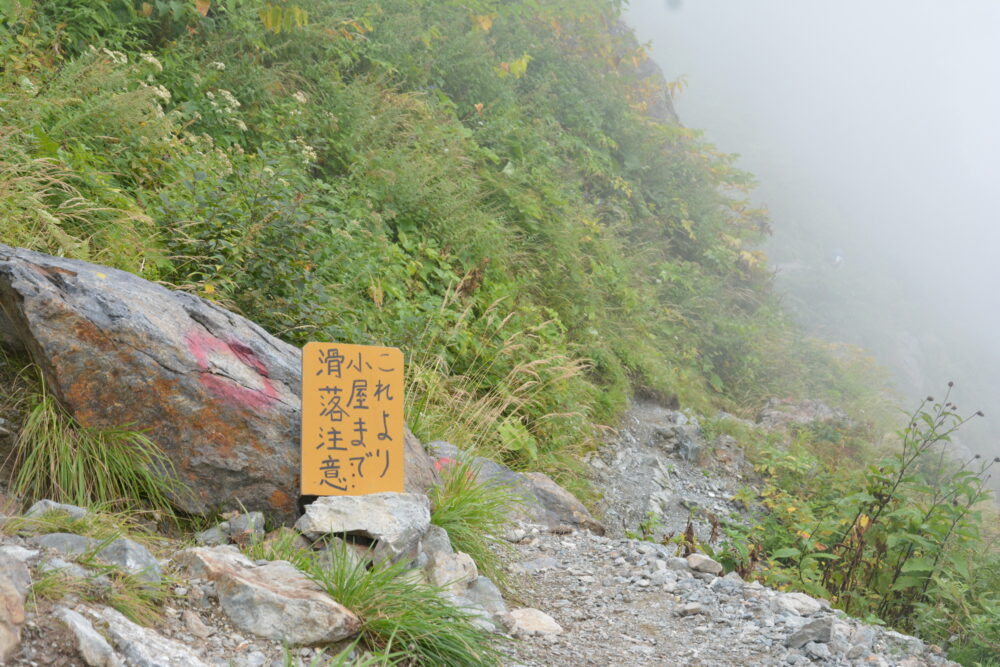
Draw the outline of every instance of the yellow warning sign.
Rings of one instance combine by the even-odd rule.
[[[302,453],[301,490],[303,495],[358,495],[381,492],[402,492],[404,475],[403,353],[397,348],[331,343],[309,342],[303,350],[302,399]]]

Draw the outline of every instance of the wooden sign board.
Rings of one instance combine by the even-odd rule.
[[[382,492],[403,492],[404,476],[403,353],[397,348],[331,343],[309,342],[303,349],[302,396],[301,489],[302,495],[359,495]]]

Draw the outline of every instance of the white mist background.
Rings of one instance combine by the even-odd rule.
[[[669,80],[684,78],[688,85],[674,102],[683,125],[699,129],[722,150],[742,155],[738,165],[758,176],[755,200],[769,207],[775,232],[766,247],[786,302],[809,331],[825,338],[862,345],[893,370],[906,407],[925,395],[941,396],[949,379],[956,382],[955,398],[963,413],[983,409],[988,417],[964,429],[963,442],[984,454],[1000,454],[996,424],[1000,424],[1000,0],[631,0],[624,15]],[[831,260],[838,253],[845,259],[839,268]]]

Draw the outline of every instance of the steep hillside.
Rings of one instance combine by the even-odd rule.
[[[654,536],[678,549],[712,551],[727,567],[776,586],[803,588],[852,613],[885,620],[936,641],[952,640],[965,662],[988,660],[1000,622],[995,584],[999,570],[980,511],[985,463],[950,464],[943,445],[964,419],[947,397],[923,403],[887,450],[878,448],[892,403],[879,370],[855,348],[805,338],[785,316],[759,243],[769,232],[768,215],[748,198],[754,179],[675,117],[670,100],[678,85],[664,80],[620,18],[619,0],[149,0],[7,0],[0,11],[0,242],[117,268],[241,313],[295,347],[312,339],[402,347],[407,359],[407,422],[421,441],[446,440],[517,471],[544,471],[596,510],[601,493],[587,463],[636,396],[703,416],[704,458],[741,448],[761,478],[734,493],[762,513],[734,527],[690,512],[728,537],[722,544],[682,534]],[[0,356],[0,380],[43,398],[24,411],[0,400],[5,419],[62,428],[57,405],[18,372],[22,360]],[[806,397],[838,419],[796,421],[778,437],[718,411],[754,418],[762,406],[778,411]],[[492,542],[461,544],[486,562],[499,540],[495,507],[483,509],[456,474],[459,508],[471,506],[475,522],[493,521]],[[393,634],[382,626],[368,645],[389,650]],[[305,549],[311,573],[325,570],[312,544]],[[648,539],[658,516],[627,528]],[[261,550],[269,557],[300,553],[290,544]]]
[[[292,343],[320,339],[400,345],[409,355],[411,423],[418,435],[473,441],[514,465],[539,464],[565,478],[573,451],[592,441],[595,425],[613,423],[635,390],[700,409],[752,407],[769,395],[858,393],[841,369],[853,363],[800,340],[775,303],[764,258],[751,247],[767,230],[766,216],[745,199],[752,180],[672,117],[669,89],[608,2],[324,2],[119,2],[16,3],[4,12],[4,126],[0,149],[4,188],[5,243],[103,262],[233,306]]]

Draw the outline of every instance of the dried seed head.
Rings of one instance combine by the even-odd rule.
[[[948,383],[948,387],[950,388],[954,386],[954,382],[953,381],[949,381]]]
[[[933,402],[934,400],[933,396],[928,396],[926,399],[927,402]]]
[[[985,417],[985,415],[983,411],[982,410],[978,410],[975,414],[980,417]]]

